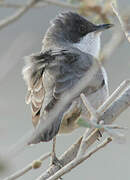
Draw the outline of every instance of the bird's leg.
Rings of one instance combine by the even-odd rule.
[[[102,136],[102,134],[100,130],[98,130],[99,136],[97,139],[99,142],[100,140],[100,139]]]
[[[53,139],[53,143],[52,152],[52,156],[51,154],[52,158],[51,163],[60,167],[61,169],[63,166],[63,165],[61,161],[56,157],[56,151],[55,153],[56,145],[56,135]]]
[[[56,151],[55,153],[56,147],[56,135],[53,139],[52,154],[52,164],[54,164],[55,159],[56,155]]]

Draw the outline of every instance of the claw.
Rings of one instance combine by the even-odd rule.
[[[101,134],[100,130],[98,130],[99,138],[96,139],[99,141],[100,141],[101,136],[102,138],[102,132]]]
[[[57,166],[61,168],[63,167],[63,163],[55,156],[57,155],[53,155],[52,158],[52,164]]]

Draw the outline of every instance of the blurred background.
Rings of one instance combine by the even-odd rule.
[[[44,34],[49,26],[49,21],[55,17],[58,13],[69,10],[69,9],[51,5],[40,8],[32,8],[23,16],[17,21],[0,31],[0,158],[2,161],[2,154],[7,151],[33,128],[31,120],[31,116],[30,107],[25,104],[26,87],[21,74],[24,63],[23,57],[32,53],[40,51]],[[66,179],[71,179],[79,180],[82,176],[82,179],[103,180],[111,180],[109,179],[120,180],[124,179],[129,180],[130,178],[130,109],[127,109],[116,121],[117,124],[128,127],[128,131],[126,133],[127,142],[123,144],[118,144],[114,141],[107,147],[100,151],[62,178]],[[110,93],[112,93],[123,80],[130,79],[130,44],[126,39],[112,55],[110,58],[103,62],[108,74]],[[0,180],[12,173],[21,168],[44,153],[51,151],[52,142],[39,144],[34,146],[28,147],[14,158],[10,158],[6,160],[5,168],[0,173]],[[56,146],[58,155],[62,154],[79,136],[83,134],[84,129],[78,129],[73,134],[58,136]],[[44,162],[40,169],[31,171],[18,179],[32,180],[39,176],[48,166],[49,160]],[[17,10],[13,8],[6,8],[0,7],[0,20],[14,13]],[[105,31],[102,36],[102,48],[111,36],[111,31]],[[120,0],[119,3],[120,10],[130,7],[130,0],[126,0],[122,1]],[[26,0],[9,0],[6,2],[22,3],[26,2]],[[118,20],[115,21],[118,25]]]

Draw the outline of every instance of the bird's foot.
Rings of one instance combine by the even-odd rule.
[[[63,166],[63,163],[55,156],[57,155],[53,155],[52,158],[52,162],[51,160],[52,165],[55,165],[59,167],[60,168],[64,167]]]
[[[52,153],[52,156],[50,166],[54,165],[58,167],[60,169],[64,166],[62,162],[61,163],[61,159],[60,161],[56,156],[55,153]],[[50,170],[49,170],[51,174],[54,174],[53,169],[54,168],[50,168]],[[56,180],[61,180],[64,178],[60,177]]]
[[[98,136],[97,140],[100,141],[100,139],[102,136],[102,134],[100,130],[98,130],[99,138]]]

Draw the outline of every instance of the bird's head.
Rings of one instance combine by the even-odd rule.
[[[96,44],[99,40],[99,39],[101,32],[113,26],[112,24],[106,24],[96,25],[92,23],[85,18],[74,12],[66,12],[59,14],[52,22],[51,20],[51,25],[46,34],[45,39],[49,40],[53,39],[54,41],[58,41],[66,43],[70,43],[77,47],[81,50],[86,51],[87,47],[88,49],[92,47],[97,46]],[[85,46],[86,43],[86,48]]]

